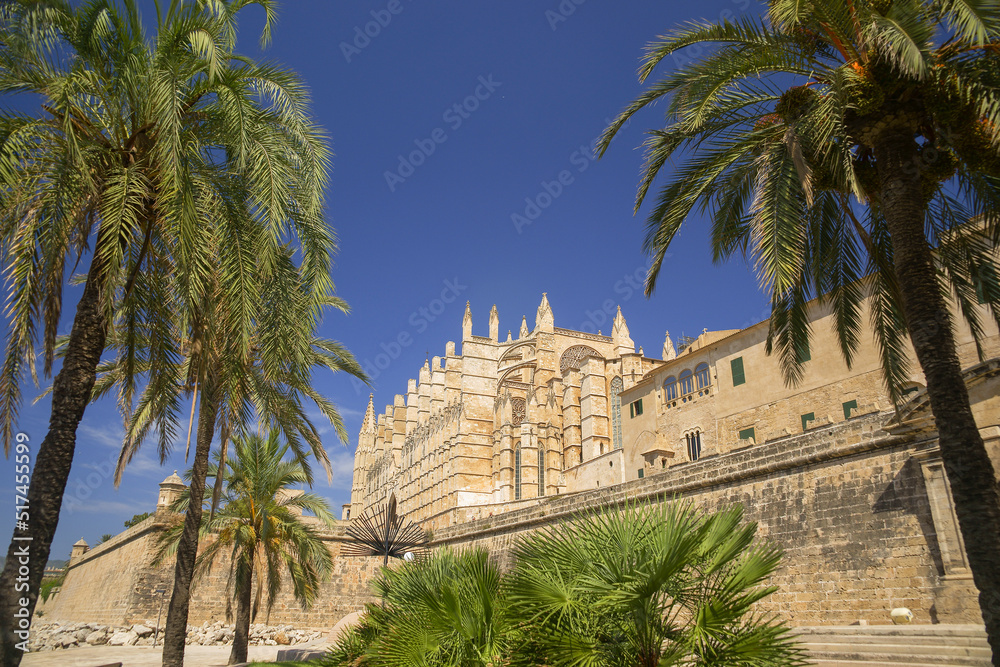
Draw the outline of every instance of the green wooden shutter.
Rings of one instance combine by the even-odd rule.
[[[843,407],[845,419],[850,419],[851,417],[852,411],[856,411],[858,408],[857,400],[851,400],[843,403]]]
[[[731,361],[731,366],[733,382],[733,387],[745,384],[745,375],[742,357],[739,357]]]
[[[756,440],[755,437],[755,427],[750,428],[739,431],[739,438],[742,440],[752,439]]]
[[[813,412],[812,412],[801,415],[802,427],[803,431],[807,430],[809,422],[815,420],[815,416]]]

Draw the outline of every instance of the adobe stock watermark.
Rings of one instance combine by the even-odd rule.
[[[576,11],[579,6],[584,4],[587,0],[561,0],[554,10],[550,9],[545,11],[544,16],[552,31],[556,31],[560,24],[568,20]]]
[[[459,278],[443,280],[443,288],[438,296],[411,313],[407,321],[409,326],[390,339],[379,343],[380,350],[373,359],[365,358],[361,363],[363,370],[373,382],[396,360],[401,356],[403,351],[414,343],[416,335],[420,335],[448,309],[449,305],[455,303],[468,286],[460,283]],[[371,390],[368,386],[353,376],[351,381],[355,391],[359,396]]]
[[[16,559],[14,593],[22,595],[17,597],[11,625],[13,632],[21,641],[15,644],[16,648],[23,652],[28,652],[31,620],[29,611],[30,601],[28,596],[31,565],[30,545],[33,538],[30,534],[30,511],[28,493],[30,482],[30,437],[24,433],[17,433],[15,439],[15,471],[14,480],[15,502],[15,529],[13,539],[16,546],[13,551],[12,559]]]
[[[436,150],[439,145],[445,143],[449,136],[443,127],[437,127],[425,138],[414,139],[415,149],[405,155],[399,154],[396,170],[386,170],[383,174],[389,189],[392,193],[421,167]],[[493,74],[478,77],[478,84],[470,95],[446,108],[442,115],[442,119],[448,126],[452,132],[457,131],[472,114],[480,108],[481,103],[489,99],[503,83],[493,79]]]
[[[619,295],[619,299],[607,298],[602,301],[599,308],[592,310],[585,310],[585,320],[577,327],[578,331],[594,334],[603,332],[602,327],[607,326],[610,336],[610,326],[613,322],[619,306],[629,301],[637,294],[643,294],[645,280],[652,262],[650,261],[637,267],[633,271],[622,276],[612,287],[614,294]],[[670,252],[665,257],[670,258]]]
[[[93,470],[83,477],[77,479],[74,488],[64,492],[62,510],[71,513],[75,512],[84,508],[86,502],[97,489],[113,476],[118,460],[118,453],[111,453],[107,459],[102,462],[86,465]]]
[[[385,8],[369,11],[373,19],[361,25],[355,26],[351,41],[341,41],[339,47],[348,64],[365,49],[389,26],[393,19],[404,11],[405,7],[401,0],[389,0]]]
[[[682,67],[693,62],[700,60],[714,47],[703,43],[695,43],[672,52],[671,57],[676,67]],[[716,23],[731,22],[737,17],[737,13],[731,9],[727,8],[719,12]],[[751,6],[750,0],[730,0],[731,4],[736,6],[736,10],[744,14]]]
[[[518,234],[522,234],[525,227],[532,225],[566,190],[571,185],[575,182],[578,175],[584,172],[597,160],[596,149],[602,135],[598,135],[587,144],[581,144],[568,156],[569,168],[560,170],[552,180],[544,180],[539,183],[540,187],[536,194],[525,198],[525,206],[522,210],[513,212],[510,217],[513,226]],[[606,118],[604,122],[606,127],[611,124],[612,120]],[[628,121],[621,128],[625,129],[632,121]]]

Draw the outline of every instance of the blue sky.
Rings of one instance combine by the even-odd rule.
[[[373,373],[376,410],[383,410],[417,373],[427,356],[443,355],[447,340],[459,343],[465,302],[471,302],[474,334],[487,335],[489,308],[497,304],[502,336],[519,330],[522,314],[531,328],[542,292],[547,292],[558,327],[609,332],[615,306],[621,305],[636,345],[658,358],[666,329],[674,336],[747,326],[767,316],[767,300],[756,286],[753,271],[740,262],[712,265],[706,221],[694,219],[682,229],[660,274],[656,295],[647,300],[638,288],[648,262],[641,249],[647,207],[633,217],[632,206],[641,165],[643,132],[662,122],[662,106],[637,116],[599,162],[590,149],[610,118],[642,90],[635,75],[644,44],[680,22],[700,18],[713,20],[758,12],[763,6],[750,0],[710,0],[693,5],[662,0],[535,0],[528,2],[385,0],[287,0],[282,6],[272,45],[262,56],[299,71],[313,92],[315,118],[329,133],[335,156],[328,197],[329,218],[340,239],[334,277],[339,295],[353,307],[350,315],[328,314],[321,334],[344,342]],[[93,545],[102,533],[119,533],[126,518],[155,508],[157,484],[173,470],[184,468],[182,439],[162,467],[151,443],[144,446],[116,490],[109,475],[123,432],[112,400],[89,408],[78,433],[77,452],[51,557],[64,559],[81,535]],[[352,437],[345,447],[329,427],[323,435],[335,467],[332,486],[322,477],[315,488],[336,508],[349,500],[354,446],[370,390],[340,376],[317,375],[317,387],[339,406]],[[27,382],[19,426],[36,448],[44,436],[49,416],[49,402],[29,403],[36,390]],[[241,30],[242,51],[255,57],[260,14],[249,12]],[[10,483],[0,486],[0,501],[12,510],[0,513],[0,535],[11,535],[14,498]],[[63,328],[67,333],[80,289],[67,287]],[[0,463],[3,479],[13,480],[13,460]]]

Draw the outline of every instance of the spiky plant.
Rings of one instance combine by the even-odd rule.
[[[308,95],[296,75],[275,66],[258,64],[235,53],[237,20],[244,7],[259,4],[266,13],[261,42],[268,41],[275,13],[272,0],[155,0],[155,34],[146,32],[135,0],[86,2],[14,0],[0,6],[0,93],[31,93],[43,99],[39,115],[0,114],[0,246],[7,289],[8,336],[0,382],[0,436],[8,449],[21,398],[20,383],[27,372],[35,376],[34,349],[40,341],[45,374],[52,369],[66,271],[78,263],[87,271],[61,368],[53,384],[51,427],[38,449],[29,493],[31,561],[46,563],[74,453],[76,430],[90,397],[109,332],[122,333],[123,363],[137,365],[146,349],[151,378],[172,378],[167,369],[184,357],[202,357],[192,376],[211,401],[217,396],[208,364],[231,355],[244,361],[251,355],[251,332],[260,308],[260,292],[246,278],[279,262],[283,243],[298,242],[305,285],[313,295],[327,295],[333,235],[322,214],[329,155],[323,135],[308,116]],[[187,600],[185,586],[174,586],[163,664],[181,667]],[[0,603],[0,635],[3,664],[18,665],[22,654],[15,646],[13,598],[5,595]],[[202,412],[193,486],[203,483],[215,421],[212,408]],[[192,525],[178,559],[180,578],[189,578],[196,550],[200,505],[188,515]],[[212,319],[218,291],[232,301],[225,318]],[[33,570],[29,578],[29,611],[34,608],[42,572]],[[211,345],[217,327],[236,332],[223,347]],[[0,585],[13,588],[13,559],[8,559]],[[157,399],[177,393],[173,386],[155,385]],[[130,406],[132,389],[125,388],[121,401]]]
[[[332,555],[315,527],[301,517],[303,510],[312,514],[323,524],[330,525],[335,521],[326,500],[312,492],[291,493],[293,486],[311,483],[311,476],[296,456],[285,460],[290,449],[277,430],[271,430],[266,435],[254,434],[235,440],[233,454],[220,469],[217,463],[209,469],[209,476],[223,478],[223,491],[219,509],[211,519],[204,512],[201,533],[207,544],[197,559],[196,574],[209,572],[221,555],[228,556],[227,592],[236,603],[234,641],[228,664],[246,662],[250,625],[261,609],[270,610],[281,590],[283,573],[287,573],[295,598],[307,609],[316,599],[321,583],[332,569]],[[177,523],[162,534],[158,559],[175,553],[184,529],[183,523]],[[186,511],[190,506],[190,491],[186,491],[174,506],[174,511]],[[210,504],[212,493],[205,492],[205,504]]]
[[[405,562],[396,568],[383,568],[371,585],[380,602],[368,604],[359,626],[343,636],[333,650],[333,655],[370,667],[410,667],[414,665],[441,667],[500,667],[507,664],[518,622],[509,613],[502,585],[503,573],[484,548],[459,551],[441,550],[428,557]]]
[[[736,506],[708,515],[695,512],[689,504],[676,503],[658,506],[633,504],[619,510],[589,513],[576,522],[533,533],[514,548],[515,567],[506,584],[512,615],[524,621],[523,634],[511,665],[639,665],[645,667],[676,665],[715,665],[778,666],[805,665],[804,654],[790,639],[787,626],[755,609],[755,604],[777,590],[766,583],[782,558],[779,548],[755,540],[756,523],[743,523],[743,507]]]
[[[665,125],[650,132],[635,207],[637,212],[670,158],[680,157],[648,216],[645,249],[654,257],[645,287],[650,296],[671,240],[696,208],[711,215],[714,258],[720,261],[741,253],[754,267],[773,304],[767,349],[777,351],[786,380],[794,384],[803,374],[798,350],[807,349],[809,332],[806,302],[819,295],[831,306],[842,353],[849,366],[860,343],[867,309],[890,396],[898,402],[907,376],[907,334],[924,375],[941,449],[996,665],[1000,665],[1000,495],[996,475],[973,416],[953,334],[957,318],[967,323],[980,350],[985,326],[1000,321],[997,251],[1000,229],[1000,6],[995,0],[771,0],[765,18],[683,24],[649,44],[639,75],[644,81],[689,45],[708,45],[707,55],[679,64],[654,83],[616,118],[601,140],[602,153],[628,118],[653,103],[667,97]]]

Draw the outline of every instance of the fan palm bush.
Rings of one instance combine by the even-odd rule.
[[[152,401],[172,401],[177,392],[171,368],[182,358],[198,359],[190,379],[207,397],[194,464],[199,472],[207,467],[218,390],[226,384],[205,370],[220,360],[239,365],[250,358],[255,317],[260,316],[262,281],[247,280],[278,265],[286,243],[295,243],[306,290],[318,300],[331,292],[329,269],[335,239],[322,214],[329,155],[322,132],[309,117],[307,92],[297,76],[278,67],[254,62],[236,54],[237,19],[248,5],[260,5],[266,14],[261,40],[267,43],[275,14],[272,0],[155,1],[155,34],[147,34],[136,0],[86,2],[15,0],[0,6],[0,92],[36,94],[43,101],[38,115],[4,112],[0,117],[0,247],[7,290],[8,337],[0,379],[0,433],[7,451],[15,426],[24,375],[35,375],[35,346],[40,345],[44,373],[52,371],[66,272],[79,264],[84,270],[83,288],[52,393],[50,429],[38,449],[29,494],[32,562],[46,562],[73,458],[77,427],[92,393],[98,365],[112,335],[129,377],[146,365]],[[169,615],[181,632],[168,632],[164,665],[181,666],[187,588],[175,587]],[[0,606],[0,633],[4,664],[19,664],[11,620],[16,600],[5,595]],[[200,506],[191,513],[192,525],[178,558],[178,567],[193,568]],[[29,612],[35,604],[41,572],[29,576]],[[119,401],[131,406],[135,385],[125,385]],[[14,574],[8,558],[1,585],[11,588]],[[169,422],[161,422],[161,444],[174,436]],[[223,317],[215,317],[220,299],[228,300]],[[216,344],[220,327],[228,333],[225,345]]]
[[[223,478],[223,490],[218,510],[211,518],[204,512],[201,530],[206,545],[197,560],[196,577],[207,573],[221,556],[226,556],[229,569],[227,590],[235,603],[235,633],[229,664],[246,662],[250,625],[262,608],[269,611],[281,590],[283,574],[287,573],[295,597],[305,609],[316,600],[321,582],[330,574],[333,558],[316,528],[302,518],[302,511],[310,512],[324,524],[331,525],[334,519],[326,500],[312,492],[290,493],[295,485],[310,484],[313,478],[297,458],[285,459],[290,449],[277,430],[271,430],[266,435],[252,434],[235,441],[233,455],[224,466],[210,468],[209,475]],[[174,554],[184,529],[184,524],[179,522],[162,534],[159,558]],[[191,503],[189,490],[178,501],[174,510],[186,510]],[[205,502],[211,502],[211,492],[205,494]]]
[[[1000,492],[995,471],[974,420],[953,333],[958,319],[969,327],[981,354],[985,328],[1000,324],[997,246],[1000,241],[1000,4],[993,0],[770,0],[764,16],[717,22],[697,21],[678,26],[649,44],[639,72],[643,81],[689,46],[703,49],[694,60],[684,59],[654,82],[617,117],[600,141],[602,153],[632,115],[660,100],[666,101],[664,125],[650,131],[635,207],[638,212],[662,172],[666,178],[648,218],[645,248],[653,257],[645,292],[651,294],[668,247],[693,211],[708,211],[712,221],[712,246],[716,261],[742,254],[755,269],[773,304],[767,348],[777,352],[787,383],[799,381],[810,334],[806,303],[817,295],[829,303],[843,355],[849,366],[861,341],[864,318],[869,317],[889,394],[897,402],[909,377],[907,341],[912,345],[923,376],[956,509],[996,664],[1000,666]],[[677,170],[664,168],[676,158]]]
[[[646,667],[674,665],[765,666],[804,665],[803,654],[791,641],[783,624],[757,610],[755,604],[777,590],[766,583],[781,559],[780,549],[755,541],[756,523],[743,523],[743,508],[736,506],[705,516],[685,504],[675,503],[664,506],[630,505],[619,511],[590,514],[576,522],[536,533],[521,541],[513,550],[516,564],[506,584],[512,614],[524,622],[522,640],[510,663],[514,665],[635,665]]]
[[[736,506],[707,516],[677,503],[666,506],[629,506],[619,511],[595,512],[519,539],[512,551],[515,562],[512,570],[504,576],[486,551],[477,549],[460,552],[440,551],[427,558],[382,571],[372,588],[382,601],[368,605],[361,623],[344,635],[323,664],[327,665],[399,666],[536,665],[566,666],[703,665],[787,666],[806,664],[784,625],[757,610],[755,604],[776,590],[765,583],[782,557],[778,549],[755,541],[756,524],[744,524],[742,509]]]
[[[500,569],[484,549],[461,551],[442,550],[429,557],[406,562],[395,568],[383,568],[371,585],[380,602],[368,605],[360,626],[351,630],[339,640],[328,662],[354,660],[366,665],[382,667],[410,667],[414,665],[441,665],[469,667],[498,667],[506,664],[515,623],[508,613]]]

